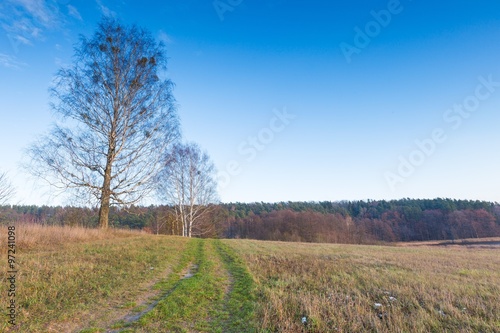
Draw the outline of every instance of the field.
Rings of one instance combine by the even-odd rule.
[[[322,332],[500,332],[500,262],[499,249],[471,249],[467,248],[355,246],[315,244],[267,243],[251,241],[227,241],[247,263],[261,291],[259,314],[261,327],[269,331],[299,332],[304,329],[301,320],[305,317],[307,331]]]
[[[248,240],[206,240],[150,235],[143,233],[32,226],[18,226],[16,262],[18,267],[16,302],[19,307],[15,326],[11,326],[4,315],[0,324],[1,332],[321,332],[500,332],[500,248],[493,246],[476,245],[400,244],[396,246],[363,246],[252,241]],[[6,227],[1,227],[0,240],[2,260],[7,266]],[[7,276],[2,272],[1,295],[6,295],[8,287]]]

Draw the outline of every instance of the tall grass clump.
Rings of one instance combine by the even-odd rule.
[[[24,251],[35,249],[45,249],[56,248],[66,244],[84,243],[90,241],[118,238],[131,237],[143,234],[145,232],[120,229],[94,229],[75,226],[48,226],[37,224],[15,223],[16,231],[16,246]],[[7,237],[0,237],[0,247],[2,252],[6,252]],[[0,235],[7,235],[7,226],[5,225],[0,227]]]

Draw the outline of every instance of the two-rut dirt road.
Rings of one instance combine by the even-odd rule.
[[[108,320],[95,327],[80,329],[75,332],[105,332],[109,333],[128,332],[255,332],[255,314],[254,283],[245,266],[230,247],[217,240],[191,239],[176,264],[164,272],[164,276],[150,283],[150,287],[139,297],[134,308],[125,314],[121,311],[117,311],[114,315],[108,313]]]

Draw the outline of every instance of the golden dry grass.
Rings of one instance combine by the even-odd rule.
[[[461,239],[452,241],[450,240],[431,241],[411,242],[398,242],[393,245],[404,247],[419,246],[480,246],[484,247],[489,246],[496,246],[500,245],[500,237],[491,237],[487,238],[483,238]],[[493,245],[487,245],[491,243]]]
[[[195,260],[207,263],[208,273],[185,281],[186,289],[191,283],[196,292],[185,302],[179,322],[195,316],[201,324],[189,329],[218,332],[226,331],[241,318],[245,318],[247,331],[275,332],[500,332],[500,249],[492,247],[440,246],[429,244],[418,246],[364,246],[225,240],[214,248],[212,241],[207,241],[201,252],[192,253],[184,264],[181,259],[193,243],[184,238],[147,235],[139,232],[20,225],[16,227],[17,240],[18,288],[17,303],[20,307],[18,315],[19,326],[12,327],[0,322],[0,331],[21,332],[78,332],[77,327],[107,327],[123,309],[128,309],[145,295],[149,295],[151,282],[170,277],[171,267],[184,266]],[[171,311],[167,311],[158,323],[158,332],[164,331],[166,321],[171,321]],[[6,252],[6,226],[1,229],[2,252]],[[2,276],[0,294],[6,294],[7,280]],[[208,312],[195,310],[203,302]],[[248,324],[252,321],[259,325],[256,329]],[[212,286],[213,292],[209,294],[207,286]],[[257,305],[254,319],[254,300]],[[174,301],[171,306],[181,306]]]
[[[431,247],[403,247],[365,246],[288,243],[239,240],[226,241],[246,262],[257,283],[261,297],[258,315],[261,332],[500,332],[500,251],[496,249],[482,249]],[[306,325],[301,322],[305,317]]]
[[[78,327],[99,326],[115,319],[122,310],[142,299],[144,294],[149,295],[152,282],[162,278],[177,261],[187,244],[187,240],[182,238],[150,235],[144,233],[115,230],[98,230],[63,227],[45,227],[30,225],[16,227],[17,240],[16,263],[17,274],[16,278],[17,290],[15,299],[18,307],[17,326],[10,326],[5,319],[0,322],[0,332],[79,332]],[[7,295],[7,278],[3,273],[1,278],[0,295]]]
[[[93,229],[80,227],[60,226],[45,226],[37,224],[15,224],[16,230],[16,245],[20,250],[25,251],[33,249],[39,250],[44,249],[52,249],[57,248],[63,245],[88,242],[89,241],[137,236],[145,233],[140,231],[136,231],[119,229]],[[0,249],[1,253],[7,253],[7,226],[0,226]]]

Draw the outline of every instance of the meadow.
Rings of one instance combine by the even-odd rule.
[[[394,246],[380,246],[271,242],[244,240],[191,239],[129,231],[19,225],[16,230],[18,276],[16,300],[18,307],[17,326],[10,326],[4,316],[0,324],[1,332],[333,332],[500,332],[500,259],[498,247],[424,244],[398,244]],[[1,227],[1,255],[6,263],[6,227]],[[2,275],[0,293],[5,296],[8,287],[7,277]]]
[[[323,244],[239,241],[227,241],[246,262],[259,288],[260,300],[258,310],[259,328],[268,332],[493,332],[500,332],[500,248],[482,248],[421,246],[417,247],[335,245]]]

